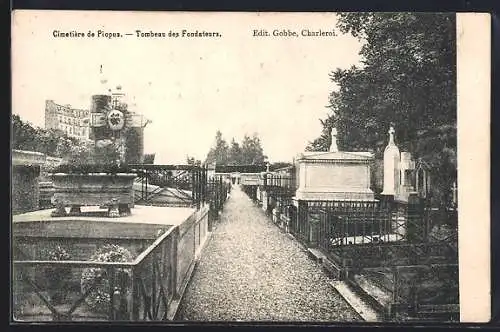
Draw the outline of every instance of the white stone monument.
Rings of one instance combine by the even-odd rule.
[[[392,125],[389,130],[389,141],[384,151],[384,163],[383,167],[384,177],[383,190],[382,195],[394,195],[398,194],[400,186],[400,152],[394,141],[394,135],[395,131]]]
[[[331,133],[331,143],[330,147],[329,152],[338,152],[337,140],[336,135],[337,137],[337,132],[336,128],[332,128]]]
[[[410,193],[414,193],[415,191],[412,175],[415,169],[415,161],[413,160],[410,152],[401,152],[400,156],[401,156],[400,166],[401,180],[400,188],[399,193],[399,199],[407,201]]]
[[[370,187],[371,178],[370,167],[370,163],[373,158],[372,153],[368,152],[348,152],[338,151],[336,135],[337,131],[334,127],[331,132],[332,138],[332,142],[328,152],[305,152],[299,155],[296,159],[297,163],[298,187],[295,198],[297,200],[374,200],[374,194]]]

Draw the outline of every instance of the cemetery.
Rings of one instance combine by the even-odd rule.
[[[450,217],[443,219],[436,211],[431,199],[431,167],[421,160],[414,160],[410,152],[400,151],[396,143],[395,130],[391,125],[382,160],[377,160],[371,151],[340,151],[337,145],[337,129],[331,128],[329,151],[299,153],[291,166],[270,169],[270,165],[164,165],[127,162],[127,132],[134,124],[127,115],[127,103],[112,102],[108,94],[92,95],[92,138],[95,145],[86,158],[68,162],[36,152],[13,150],[13,233],[14,317],[21,321],[110,321],[119,320],[140,321],[175,320],[186,289],[234,186],[240,188],[277,227],[300,243],[310,259],[318,263],[330,278],[333,289],[355,310],[373,312],[371,320],[458,320],[458,259],[456,209],[447,213]],[[141,161],[141,154],[131,160]]]
[[[457,322],[467,314],[468,307],[459,303],[471,293],[459,293],[457,105],[461,105],[457,88],[459,48],[465,21],[454,13],[382,12],[341,12],[320,14],[312,21],[334,32],[330,39],[310,38],[299,43],[285,38],[272,38],[272,45],[250,34],[237,36],[253,53],[220,39],[210,46],[172,47],[182,40],[136,47],[142,38],[108,47],[88,40],[93,56],[83,57],[69,45],[56,45],[27,29],[18,29],[17,40],[30,40],[58,52],[18,52],[13,90],[11,153],[12,161],[10,230],[12,318],[16,323],[112,322],[179,324],[186,322],[322,322]],[[101,64],[99,79],[88,69],[105,61],[125,85],[110,86]],[[483,229],[474,226],[479,217],[467,220],[464,233]],[[245,29],[220,27],[224,39]],[[256,13],[256,21],[236,19],[235,23],[263,22],[263,14]],[[80,56],[81,67],[71,67],[73,56]],[[42,14],[25,26],[34,29]],[[137,38],[154,36],[137,30]],[[211,130],[216,131],[214,143],[208,141]],[[479,145],[472,139],[470,143],[469,152]],[[467,165],[460,161],[462,179]],[[302,15],[297,15],[289,22],[300,22]],[[99,30],[99,37],[115,36]],[[54,38],[66,35],[55,29]],[[182,36],[195,36],[183,29]],[[39,112],[45,104],[44,120]]]
[[[420,160],[413,160],[409,152],[400,152],[395,142],[395,129],[391,127],[382,162],[383,168],[378,176],[382,178],[383,188],[376,188],[373,156],[368,152],[346,152],[338,150],[335,127],[331,133],[332,142],[328,152],[307,152],[299,154],[295,160],[295,165],[286,169],[256,173],[241,179],[243,189],[269,216],[278,227],[301,242],[311,257],[322,265],[325,270],[336,280],[336,289],[347,297],[352,291],[376,309],[381,319],[393,320],[430,319],[457,320],[459,315],[458,294],[458,268],[457,223],[456,216],[442,220],[430,203],[430,174],[432,170]]]
[[[431,203],[431,167],[397,147],[394,128],[390,127],[387,145],[379,162],[370,151],[338,151],[336,129],[332,127],[330,149],[323,152],[304,152],[297,155],[292,166],[270,169],[270,165],[165,165],[123,162],[127,143],[121,139],[126,122],[120,110],[108,108],[110,101],[104,94],[92,97],[93,110],[102,112],[112,125],[101,125],[93,132],[95,164],[67,163],[40,153],[13,150],[14,180],[17,188],[13,198],[19,208],[13,218],[14,312],[16,319],[24,321],[175,320],[183,295],[234,186],[240,187],[277,227],[300,243],[311,259],[319,264],[331,279],[331,285],[352,308],[362,312],[359,306],[367,305],[377,320],[403,321],[420,320],[458,320],[458,258],[456,212],[443,221]],[[115,119],[122,124],[113,130],[111,119]]]
[[[127,163],[127,132],[137,125],[124,102],[112,102],[110,95],[106,92],[92,96],[91,103],[93,148],[87,156],[67,163],[36,152],[14,150],[13,213],[12,227],[14,319],[18,321],[60,321],[169,320],[173,319],[198,259],[211,234],[211,226],[216,220],[228,193],[228,186],[218,178],[208,178],[206,167],[190,165],[155,165]],[[40,198],[40,187],[45,194]],[[40,201],[45,202],[40,210]]]

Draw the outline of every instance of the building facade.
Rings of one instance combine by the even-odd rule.
[[[144,158],[144,128],[150,122],[144,116],[134,111],[136,107],[134,100],[130,100],[119,84],[115,89],[108,89],[106,90],[110,97],[110,107],[114,109],[126,109],[126,120],[128,129],[124,133],[123,139],[125,148],[122,156],[127,163],[142,163]],[[90,126],[91,120],[91,113],[90,109],[85,110],[72,108],[70,105],[61,105],[56,103],[52,100],[46,100],[45,111],[45,129],[57,129],[62,131],[69,136],[83,140],[88,140],[92,139],[92,131]]]
[[[89,138],[90,110],[85,110],[72,108],[70,105],[61,105],[57,104],[52,100],[46,100],[45,111],[45,129],[57,129],[62,131],[68,135],[68,136],[84,140]]]

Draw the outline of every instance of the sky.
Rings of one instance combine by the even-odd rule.
[[[66,12],[45,11],[29,14],[19,11],[13,18],[12,54],[13,86],[13,113],[37,126],[44,126],[44,100],[51,99],[60,104],[69,104],[76,108],[89,108],[91,96],[101,90],[99,79],[100,64],[111,86],[121,85],[123,89],[135,103],[135,110],[151,120],[145,130],[145,153],[156,153],[155,163],[184,163],[187,155],[203,160],[214,142],[216,130],[220,130],[228,143],[233,137],[240,142],[245,134],[257,133],[261,139],[264,151],[271,161],[289,161],[321,133],[320,119],[326,118],[329,93],[335,88],[329,77],[330,71],[359,64],[361,43],[355,38],[340,34],[334,37],[253,37],[253,30],[266,29],[271,35],[274,29],[296,31],[300,34],[301,29],[332,31],[336,21],[334,13],[196,13]],[[221,38],[138,38],[135,31],[139,29],[144,32],[166,32],[183,30],[220,32]],[[121,38],[54,38],[53,30],[64,32],[75,31],[85,33],[99,30],[134,34]]]

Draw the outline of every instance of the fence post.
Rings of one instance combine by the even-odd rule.
[[[203,169],[203,200],[202,200],[204,205],[205,204],[207,200],[208,188],[208,171],[207,166],[204,166]]]
[[[408,242],[413,245],[423,242],[425,238],[425,225],[423,225],[423,213],[422,206],[421,202],[419,198],[416,194],[411,193],[408,198],[406,230]],[[417,264],[418,260],[417,254],[415,250],[411,250],[409,260],[411,265]]]
[[[174,226],[177,228],[171,233],[172,239],[172,247],[173,245],[172,252],[172,257],[173,261],[171,265],[172,265],[172,285],[173,297],[177,299],[180,297],[178,290],[177,282],[178,278],[178,267],[179,263],[178,254],[178,245],[180,238],[179,230],[179,226]]]
[[[115,310],[114,306],[115,294],[115,268],[111,267],[107,269],[108,278],[109,282],[109,311],[108,317],[109,315],[109,320],[111,321],[115,320],[115,314],[114,316]]]
[[[132,275],[131,277],[132,281],[131,298],[129,303],[130,319],[131,321],[135,321],[139,320],[139,305],[140,301],[139,290],[139,284],[140,280],[139,273],[137,265],[132,268]]]
[[[392,320],[394,318],[397,304],[398,304],[399,294],[399,271],[398,267],[396,267],[392,269],[393,273],[393,283],[392,300],[389,306],[389,311],[387,317],[388,320]]]

